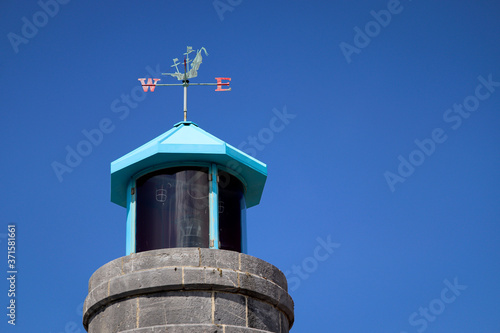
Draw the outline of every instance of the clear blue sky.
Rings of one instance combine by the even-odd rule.
[[[63,1],[56,7],[53,0],[21,1],[6,0],[0,3],[1,150],[2,216],[0,227],[1,275],[7,277],[7,224],[17,225],[16,327],[7,324],[8,280],[0,282],[0,332],[83,332],[79,307],[86,297],[88,279],[98,267],[125,254],[125,209],[110,202],[110,163],[182,121],[182,88],[158,88],[154,94],[142,95],[137,78],[171,70],[172,58],[181,58],[186,46],[208,49],[196,82],[214,81],[215,77],[231,77],[232,92],[218,94],[208,87],[190,87],[188,118],[205,130],[235,146],[241,146],[268,165],[268,179],[260,205],[248,210],[249,254],[259,257],[287,272],[297,317],[292,332],[500,332],[500,203],[500,4],[496,1],[367,0],[363,1],[259,1],[219,0],[216,10],[212,1]],[[67,149],[86,149],[84,132],[98,128],[102,121],[110,121],[112,129],[79,160],[67,165]],[[53,167],[55,161],[68,168],[58,177]],[[176,83],[175,79],[162,77],[162,83]],[[320,242],[335,243],[325,251]]]

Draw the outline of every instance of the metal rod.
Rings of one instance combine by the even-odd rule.
[[[184,121],[187,121],[187,89],[188,85],[186,83],[184,86]]]
[[[190,83],[190,85],[227,85],[227,86],[231,83],[219,83],[221,84],[217,83]]]
[[[221,84],[215,83],[189,83],[190,87],[192,85],[207,85],[216,86],[214,85],[228,86],[231,84],[229,83],[219,83]],[[143,85],[146,86],[183,86],[186,84],[155,84],[157,85],[152,84],[148,85],[148,84]]]

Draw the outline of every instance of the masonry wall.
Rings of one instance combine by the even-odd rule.
[[[294,321],[293,302],[287,291],[287,282],[283,273],[273,265],[254,257],[232,251],[192,248],[175,248],[143,252],[120,258],[110,262],[98,269],[89,280],[89,292],[84,305],[83,324],[89,333],[113,333],[117,332],[138,333],[216,333],[255,333],[259,332],[288,333]]]

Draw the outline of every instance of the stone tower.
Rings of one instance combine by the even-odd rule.
[[[193,122],[185,121],[177,124],[170,130],[112,163],[111,168],[111,201],[127,209],[126,256],[114,260],[99,268],[89,279],[89,293],[84,303],[83,324],[89,333],[113,333],[117,332],[138,333],[258,333],[288,333],[294,321],[293,301],[288,293],[286,277],[278,268],[262,260],[246,254],[246,209],[259,204],[267,176],[266,165],[201,129]]]

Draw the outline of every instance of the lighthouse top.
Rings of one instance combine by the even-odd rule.
[[[267,166],[263,163],[203,130],[197,124],[186,120],[187,106],[187,89],[189,85],[217,85],[216,91],[228,91],[230,78],[216,78],[217,83],[190,83],[189,79],[196,77],[202,60],[202,49],[198,50],[195,59],[191,62],[187,56],[193,51],[189,46],[184,61],[184,73],[178,72],[178,59],[174,59],[175,73],[163,73],[181,80],[183,84],[156,84],[161,79],[153,78],[140,78],[144,91],[155,91],[156,86],[182,86],[184,90],[184,121],[175,124],[173,128],[111,163],[111,201],[119,205],[127,208],[127,220],[126,253],[129,254],[163,248],[180,247],[194,247],[229,250],[240,252],[246,252],[246,209],[259,204],[267,177]]]
[[[198,127],[195,123],[188,121],[175,124],[173,128],[115,161],[111,163],[111,201],[123,207],[127,207],[127,185],[132,177],[142,171],[152,168],[187,165],[196,165],[200,163],[214,163],[226,169],[241,180],[245,188],[245,200],[248,208],[257,205],[260,201],[267,176],[267,166],[263,163]]]

